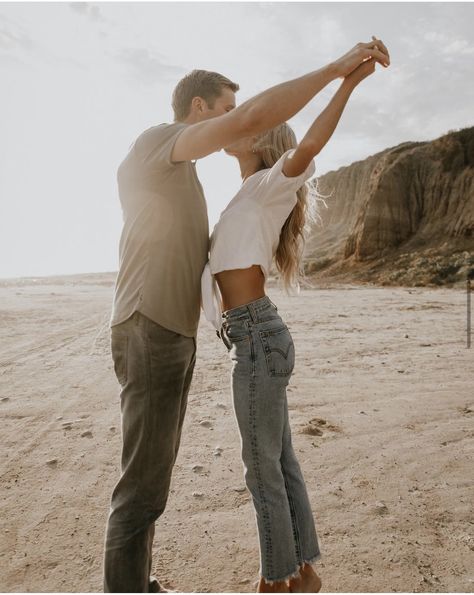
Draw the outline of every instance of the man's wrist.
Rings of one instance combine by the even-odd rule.
[[[338,66],[335,62],[330,62],[325,68],[329,77],[331,81],[336,79],[340,77],[342,75]]]

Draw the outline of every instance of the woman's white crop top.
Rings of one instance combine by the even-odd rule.
[[[297,202],[296,192],[315,171],[314,160],[310,163],[305,172],[296,177],[286,177],[282,171],[283,163],[288,155],[294,153],[294,148],[284,154],[272,168],[261,170],[248,177],[243,183],[240,189],[221,214],[219,220],[213,230],[210,240],[210,257],[201,277],[202,303],[205,315],[218,331],[221,327],[221,298],[217,283],[213,275],[224,270],[243,269],[256,265],[260,265],[266,280],[278,245],[281,228]]]

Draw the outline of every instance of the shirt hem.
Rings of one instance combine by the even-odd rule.
[[[160,321],[153,316],[148,313],[138,306],[135,306],[131,312],[119,318],[110,320],[109,327],[111,328],[120,324],[121,324],[130,318],[137,311],[151,320],[155,323],[161,326],[166,329],[176,333],[188,337],[197,337],[198,327],[193,331],[189,331],[188,329],[182,329],[172,324],[170,324],[163,320]]]
[[[177,326],[172,323],[169,323],[163,319],[158,319],[153,315],[149,313],[143,308],[138,307],[135,309],[155,323],[171,331],[184,336],[189,337],[196,337],[197,335],[198,327],[192,331],[188,329],[183,329]]]

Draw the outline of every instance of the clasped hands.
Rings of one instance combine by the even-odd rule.
[[[390,65],[390,56],[385,44],[374,36],[372,36],[372,41],[366,43],[360,42],[340,58],[333,63],[338,77],[343,78],[349,82],[357,84],[362,80],[375,71],[376,61],[386,68]]]

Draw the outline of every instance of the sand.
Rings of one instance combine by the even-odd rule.
[[[323,591],[471,592],[474,586],[473,491],[474,396],[473,349],[466,349],[466,299],[464,289],[357,286],[348,283],[303,291],[299,297],[287,297],[275,287],[268,291],[292,331],[298,357],[289,390],[289,404],[294,443],[309,489],[323,556],[316,566],[323,580]],[[110,360],[108,323],[112,294],[113,274],[30,280],[5,281],[0,284],[1,331],[0,352],[1,476],[0,591],[101,592],[104,531],[111,493],[119,474],[120,438],[119,388]],[[198,337],[198,355],[181,446],[167,509],[157,524],[153,570],[165,583],[183,592],[253,592],[258,575],[258,550],[253,508],[243,482],[239,440],[230,399],[228,354],[206,321],[202,321]]]

